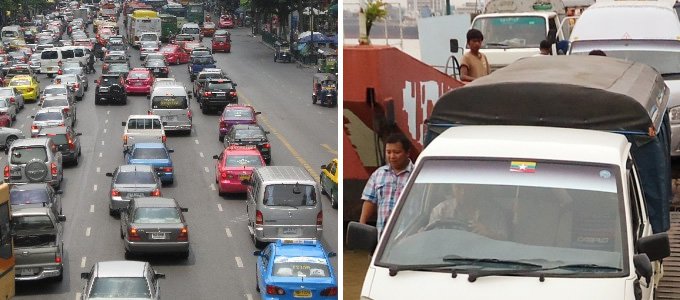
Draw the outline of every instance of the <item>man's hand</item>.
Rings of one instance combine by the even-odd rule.
[[[374,216],[377,208],[377,206],[375,203],[365,200],[363,202],[361,214],[359,222],[362,224],[367,224],[367,222],[370,218]]]

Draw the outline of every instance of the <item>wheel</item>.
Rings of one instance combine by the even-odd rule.
[[[334,101],[330,100],[327,100],[326,105],[328,108],[332,108],[334,105],[333,106],[334,102],[333,104]]]
[[[113,217],[113,216],[117,215],[116,214],[115,210],[111,209],[113,208],[109,208],[109,215]],[[121,230],[121,238],[123,238],[123,234]]]
[[[330,191],[329,196],[330,194],[332,208],[337,209],[338,207],[337,199],[335,197],[333,191]]]
[[[218,139],[220,142],[224,142],[224,136],[219,136]]]
[[[261,249],[265,247],[266,243],[257,240],[254,234],[252,235],[254,244],[257,249]]]
[[[79,164],[80,156],[78,155],[77,154],[74,163],[73,161],[73,166],[78,166]]]
[[[96,105],[100,105],[100,101],[99,98],[95,97],[94,104]]]
[[[78,101],[82,101],[83,100],[83,96],[79,96],[81,97],[76,97],[77,102]]]
[[[256,286],[256,290],[259,294],[260,292],[259,281],[257,269],[257,263],[256,265],[256,269],[255,267],[256,272],[255,277],[256,275],[255,288]]]
[[[123,239],[124,239],[124,233],[121,227],[120,230],[120,238]],[[111,212],[111,209],[110,210]]]
[[[277,60],[277,58],[275,54],[274,61],[275,63]]]

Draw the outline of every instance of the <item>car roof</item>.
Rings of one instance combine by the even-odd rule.
[[[36,113],[36,114],[52,112],[57,112],[62,113],[63,111],[63,109],[62,108],[54,107],[48,107],[46,108],[40,108]]]
[[[327,264],[328,262],[325,251],[321,243],[313,241],[308,242],[315,242],[314,244],[297,243],[287,243],[279,239],[273,246],[276,256],[297,257],[303,256],[306,257],[312,257],[325,258]]]
[[[46,86],[45,89],[54,88],[66,88],[68,87],[64,84],[50,84]]]
[[[147,262],[135,261],[129,261],[112,261],[98,262],[96,267],[97,273],[93,277],[145,277],[145,273]]]
[[[122,165],[118,167],[118,172],[151,172],[153,171],[153,167],[149,165]]]
[[[25,206],[20,206],[18,207],[13,207],[12,211],[12,215],[47,215],[51,208],[47,207]]]
[[[129,115],[128,120],[133,119],[156,119],[160,120],[160,116],[158,115]]]
[[[140,207],[179,207],[175,200],[171,198],[157,197],[138,197],[140,198],[135,198],[134,203],[135,201],[135,207],[139,208]]]

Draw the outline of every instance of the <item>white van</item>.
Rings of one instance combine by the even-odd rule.
[[[192,36],[195,42],[196,41],[201,41],[202,43],[203,35],[200,29],[199,25],[195,23],[187,23],[183,25],[182,26],[180,32],[182,34],[188,34]]]
[[[154,115],[159,115],[166,131],[181,131],[191,135],[192,123],[192,112],[190,106],[191,95],[187,91],[185,87],[180,83],[172,81],[156,82],[152,91],[149,97],[149,112]]]
[[[8,42],[9,40],[19,38],[23,39],[23,35],[21,33],[21,29],[19,26],[13,25],[15,26],[6,26],[1,29],[0,33],[0,37],[3,42]]]
[[[71,62],[71,60],[80,62],[84,65],[87,65],[87,62],[90,54],[90,50],[86,47],[82,46],[64,46],[66,47],[61,47],[62,51],[68,52],[64,55],[69,58],[64,59]]]
[[[62,51],[62,48],[56,47],[52,48],[45,49],[41,52],[40,61],[40,72],[49,76],[47,77],[53,77],[58,71],[63,61],[69,58],[73,58],[73,51]]]
[[[638,1],[599,0],[583,12],[576,23],[570,37],[569,55],[587,55],[590,51],[595,49],[604,51],[607,56],[641,62],[651,66],[662,74],[665,82],[671,91],[669,103],[671,127],[671,155],[680,158],[680,21],[674,7],[676,0]]]

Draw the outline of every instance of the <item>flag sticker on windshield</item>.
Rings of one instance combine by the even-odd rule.
[[[512,172],[527,173],[535,173],[536,166],[536,162],[515,161],[511,161],[510,171]]]

